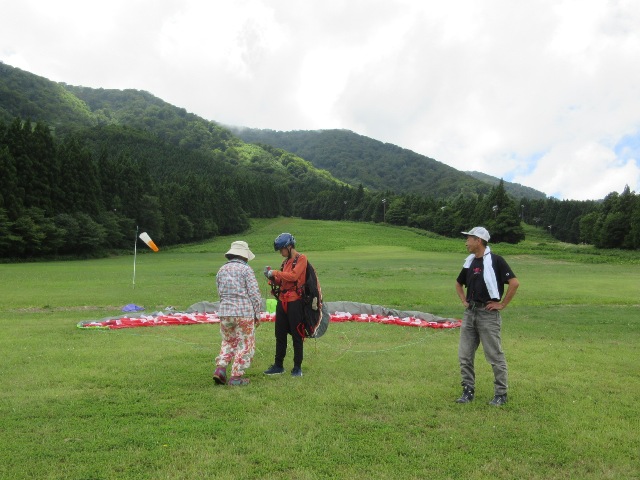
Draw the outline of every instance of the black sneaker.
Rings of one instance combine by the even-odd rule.
[[[489,401],[488,404],[494,406],[499,406],[503,405],[507,403],[507,394],[504,394],[500,395],[495,395],[492,400]]]
[[[465,385],[464,384],[462,394],[456,401],[456,403],[462,403],[460,404],[468,403],[472,402],[474,398],[474,389]]]
[[[269,375],[283,374],[285,371],[284,367],[280,366],[278,366],[274,364],[275,365],[270,366],[265,372],[264,370],[264,374]]]
[[[302,370],[300,366],[294,366],[294,367],[291,371],[291,376],[296,377],[302,377],[303,375]]]

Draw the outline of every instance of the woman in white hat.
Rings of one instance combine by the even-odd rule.
[[[255,274],[247,262],[256,257],[250,250],[247,243],[243,241],[234,241],[225,256],[228,261],[219,270],[216,276],[217,288],[220,300],[220,306],[218,312],[220,319],[220,328],[222,339],[220,353],[216,358],[216,369],[212,377],[216,384],[227,384],[237,386],[249,385],[249,379],[244,377],[245,370],[249,367],[255,351],[255,329],[259,323],[262,300]],[[231,376],[227,383],[227,366],[233,361]]]

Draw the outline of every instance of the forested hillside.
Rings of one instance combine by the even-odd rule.
[[[399,195],[406,194],[415,194],[441,199],[449,198],[462,192],[480,194],[489,193],[490,186],[440,162],[394,145],[382,142],[345,130],[293,131],[286,132],[232,127],[232,131],[245,142],[271,145],[294,153],[312,162],[316,167],[325,169],[337,178],[351,184],[362,184],[367,188],[379,191],[389,191]]]
[[[44,78],[4,64],[0,61],[0,122],[9,123],[15,118],[28,118],[45,122],[60,134],[65,134],[72,130],[97,124],[95,116],[90,110],[87,105],[61,85]]]
[[[248,227],[250,217],[297,216],[302,218],[383,222],[420,228],[451,237],[476,224],[483,224],[492,232],[492,242],[517,242],[524,237],[521,220],[546,228],[559,239],[575,242],[583,241],[605,247],[640,248],[640,202],[635,192],[612,193],[602,202],[560,202],[554,199],[534,200],[510,196],[502,181],[492,186],[413,152],[344,131],[327,131],[326,143],[309,140],[302,155],[264,143],[246,143],[227,128],[171,105],[144,91],[92,89],[59,84],[0,63],[0,258],[34,258],[72,255],[89,256],[129,248],[137,227],[148,232],[164,248],[173,244],[199,241],[220,234],[239,233]],[[318,169],[311,159],[336,169],[350,172],[338,180],[327,170]],[[413,185],[414,193],[402,185]]]

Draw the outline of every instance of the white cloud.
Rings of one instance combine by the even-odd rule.
[[[621,192],[625,185],[633,186],[633,181],[640,178],[640,167],[634,159],[620,162],[611,149],[595,142],[586,143],[574,144],[569,143],[556,145],[552,150],[540,158],[530,175],[522,176],[517,176],[512,180],[518,183],[523,183],[524,178],[534,189],[544,185],[552,195],[563,196],[573,199],[582,200],[601,198],[614,191]]]
[[[617,147],[621,141],[637,145],[640,128],[640,4],[632,0],[535,0],[527,3],[504,0],[320,0],[294,1],[237,0],[230,2],[199,0],[116,0],[109,2],[26,0],[0,0],[0,60],[53,80],[92,87],[141,89],[211,120],[226,124],[282,130],[344,128],[424,154],[461,170],[476,170],[524,184],[562,198],[595,199],[628,186],[639,192],[640,176],[636,154]]]

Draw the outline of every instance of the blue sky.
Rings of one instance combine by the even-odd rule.
[[[617,158],[624,162],[631,159],[640,159],[640,131],[636,132],[638,133],[628,135],[620,139],[620,141],[615,145],[614,149]]]
[[[629,0],[451,0],[446,2],[431,0],[113,0],[109,2],[78,0],[0,0],[0,61],[55,81],[96,88],[141,89],[205,118],[227,125],[279,130],[344,129],[407,148],[462,170],[474,170],[529,186],[562,199],[598,199],[627,185],[640,192],[640,2]]]

